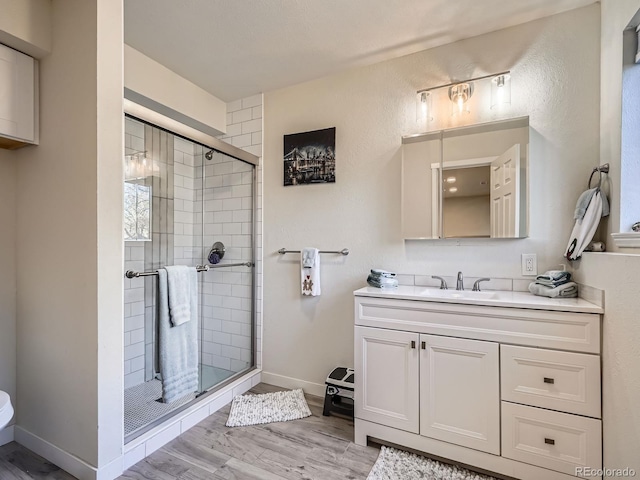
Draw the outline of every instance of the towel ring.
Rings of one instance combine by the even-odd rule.
[[[596,167],[592,170],[588,183],[588,189],[592,189],[591,184],[593,176],[597,171],[599,174],[599,179],[598,183],[597,188],[601,188],[602,180],[602,174],[605,173],[609,174],[609,163]]]

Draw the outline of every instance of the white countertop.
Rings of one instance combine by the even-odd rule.
[[[369,286],[354,291],[354,296],[360,296],[432,302],[515,308],[524,308],[531,309],[600,314],[604,312],[602,308],[581,298],[550,298],[534,295],[528,292],[504,291],[494,291],[486,290],[487,295],[495,294],[494,298],[455,298],[456,290],[450,290],[440,291],[436,288],[420,286],[400,286],[396,288],[384,289]],[[437,296],[441,293],[449,296],[443,297]],[[465,290],[471,295],[476,293]]]

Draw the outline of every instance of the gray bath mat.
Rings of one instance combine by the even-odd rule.
[[[411,453],[388,447],[382,446],[379,456],[366,480],[488,480],[496,480],[495,478],[473,472],[457,466],[446,464]]]
[[[244,426],[301,419],[310,416],[311,412],[307,404],[302,389],[295,389],[297,390],[275,392],[256,395],[242,395],[236,396],[233,400],[230,413],[226,425],[229,427]]]

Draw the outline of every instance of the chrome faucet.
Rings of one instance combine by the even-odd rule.
[[[439,288],[444,290],[448,289],[447,283],[446,283],[445,279],[439,276],[432,276],[433,280],[434,279],[440,280],[441,283]]]
[[[464,290],[463,279],[463,275],[461,271],[459,271],[457,275],[456,291],[457,290]]]
[[[490,281],[490,278],[488,278],[484,277],[477,280],[475,282],[473,286],[473,291],[481,291],[480,287],[480,283],[484,281]]]

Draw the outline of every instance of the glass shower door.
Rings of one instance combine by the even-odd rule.
[[[254,365],[254,271],[253,267],[254,237],[253,223],[255,172],[254,166],[128,116],[125,123],[125,237],[125,271],[139,272],[145,275],[127,277],[124,289],[124,312],[125,442],[130,441],[196,401],[198,396]],[[199,377],[197,389],[170,403],[163,403],[158,335],[159,329],[157,310],[158,300],[156,270],[169,265],[206,266],[211,246],[216,242],[223,242],[225,250],[220,262],[209,270],[198,273],[199,296],[198,335],[197,342]],[[225,267],[235,263],[249,265]]]
[[[254,336],[254,270],[253,266],[254,254],[254,166],[219,152],[208,152],[204,149],[200,156],[202,160],[203,188],[198,194],[202,220],[202,263],[210,265],[210,270],[201,274],[200,279],[202,329],[201,334],[201,391],[205,391],[216,385],[253,366]],[[209,257],[214,244],[225,246],[217,251],[219,258]],[[226,266],[246,263],[251,265]]]

